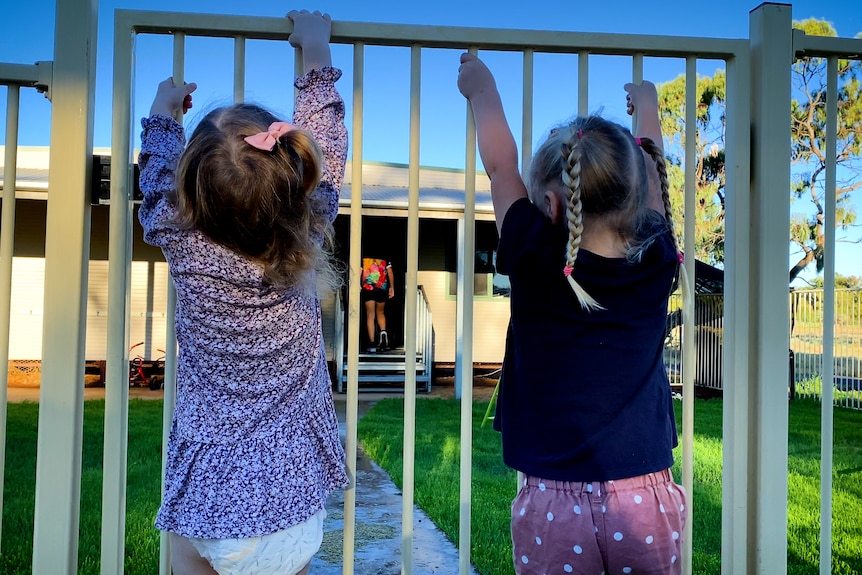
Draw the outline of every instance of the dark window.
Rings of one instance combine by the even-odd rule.
[[[507,276],[496,273],[496,248],[476,250],[474,269],[474,296],[481,297],[509,297],[510,284]],[[457,296],[457,272],[449,272],[449,287],[448,292],[450,296]]]

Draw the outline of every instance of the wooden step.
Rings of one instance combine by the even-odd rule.
[[[357,380],[361,391],[403,391],[406,375],[407,364],[404,349],[397,349],[383,352],[368,353],[363,351],[359,356]],[[430,391],[431,383],[430,366],[424,361],[423,354],[418,353],[415,365],[417,389],[426,392]],[[342,381],[346,382],[348,370],[348,358],[345,354],[343,364]]]

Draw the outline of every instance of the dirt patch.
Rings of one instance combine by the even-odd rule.
[[[39,389],[41,381],[41,360],[9,360],[8,364],[7,379],[7,386],[11,388],[30,388]],[[96,387],[103,386],[102,376],[98,373],[90,373],[89,370],[84,376],[84,383],[85,387]],[[98,363],[94,366],[98,371]],[[91,364],[87,364],[88,369]]]
[[[41,377],[41,361],[35,360],[10,360],[8,363],[8,387],[39,388]]]
[[[489,401],[497,384],[498,379],[484,376],[475,376],[473,379],[473,399],[477,401]],[[455,397],[455,376],[443,376],[435,378],[429,396],[445,398],[450,399]]]

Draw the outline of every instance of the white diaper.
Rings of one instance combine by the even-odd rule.
[[[286,529],[258,537],[230,539],[211,539],[189,538],[190,542],[202,557],[209,561],[216,572],[220,575],[295,575],[308,563],[321,546],[323,534],[323,523],[327,512],[322,509],[304,522]]]

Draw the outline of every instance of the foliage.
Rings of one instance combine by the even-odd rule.
[[[834,278],[835,284],[835,288],[840,289],[845,289],[858,290],[862,289],[862,276],[858,276],[854,275],[846,276],[836,273]],[[824,286],[824,278],[819,276],[811,282],[807,282],[814,288],[822,289]]]
[[[724,70],[717,70],[712,77],[698,76],[696,84],[697,97],[696,129],[695,208],[695,254],[698,259],[713,265],[722,262],[724,258],[725,158],[724,152],[726,79]],[[682,243],[684,239],[683,215],[685,180],[684,168],[686,143],[685,114],[685,76],[681,75],[675,79],[659,86],[659,109],[662,131],[667,142],[666,155],[674,222]]]
[[[789,270],[791,281],[813,261],[818,271],[823,269],[825,176],[828,153],[826,138],[826,103],[827,99],[826,60],[822,58],[799,59],[793,64],[792,87],[794,96],[791,103],[791,162],[796,168],[792,175],[791,187],[794,199],[808,199],[815,210],[810,214],[794,213],[791,223],[791,241],[801,252],[800,260]],[[837,63],[838,83],[837,105],[838,111],[835,161],[848,174],[836,183],[836,226],[845,230],[856,222],[856,214],[851,202],[851,193],[861,186],[859,158],[862,147],[862,65],[859,61],[839,59]],[[815,19],[794,22],[794,27],[812,35],[836,37],[837,33],[829,23]]]
[[[790,282],[812,263],[821,271],[823,266],[825,235],[825,176],[828,153],[826,143],[827,62],[824,58],[798,59],[791,68],[792,98],[790,115],[791,127],[791,199],[795,208],[791,218],[790,243],[800,258],[789,270]],[[697,77],[695,210],[696,258],[711,264],[722,262],[724,257],[725,173],[725,120],[726,78],[724,70],[717,70],[712,77]],[[862,63],[858,60],[838,59],[838,72],[836,161],[837,167],[835,226],[845,231],[857,222],[851,195],[862,185],[862,157]],[[682,231],[684,185],[685,133],[685,76],[681,76],[659,86],[659,105],[667,155],[675,222]],[[811,35],[838,36],[833,26],[823,20],[810,19],[794,22],[794,27]]]

